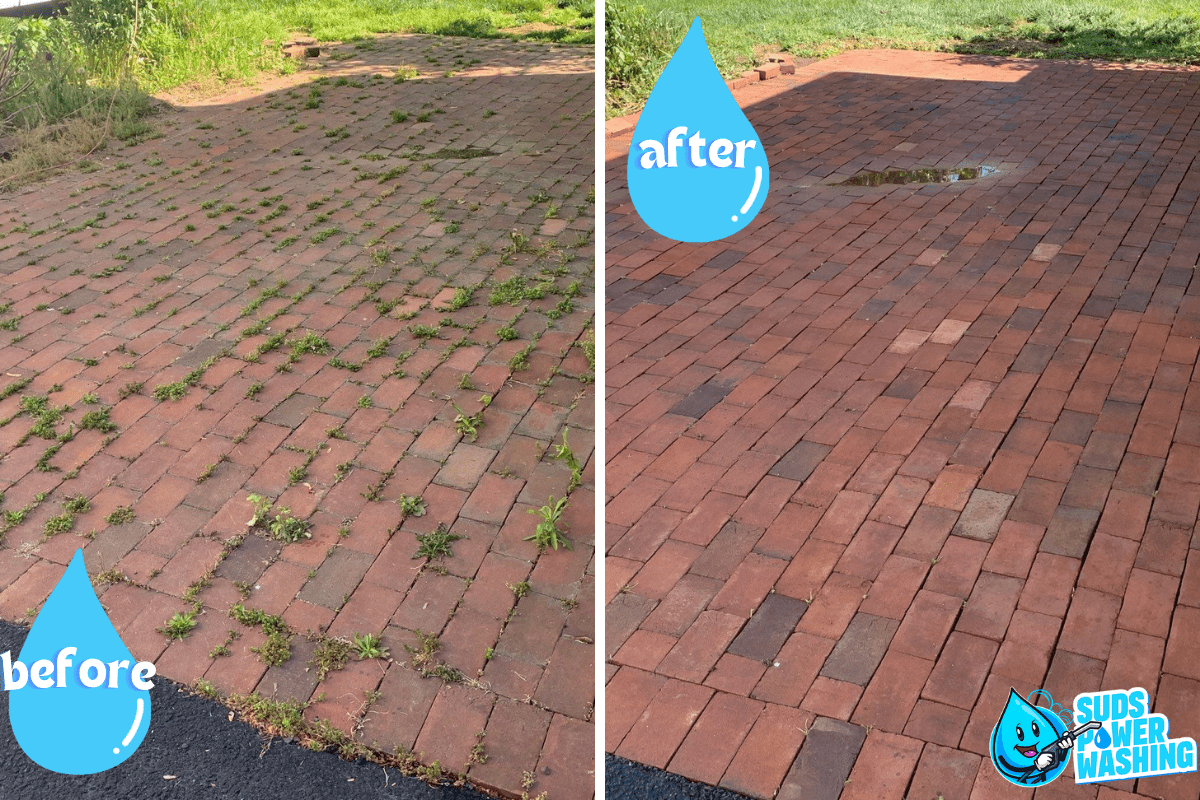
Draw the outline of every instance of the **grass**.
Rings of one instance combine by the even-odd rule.
[[[1182,63],[1200,60],[1200,11],[1192,0],[998,0],[982,3],[957,0],[850,0],[833,4],[810,0],[764,0],[751,5],[730,0],[639,0],[637,5],[620,0],[606,4],[606,105],[609,118],[638,110],[695,16],[702,17],[708,46],[721,73],[729,78],[759,62],[763,53],[781,49],[800,57],[827,57],[849,49],[877,47],[1011,55],[1044,58],[1094,58]]]
[[[294,31],[304,31],[323,41],[358,41],[380,33],[413,33],[548,41],[587,46],[596,40],[593,3],[582,0],[274,0],[251,4],[233,0],[177,0],[142,9],[135,29],[133,0],[79,0],[63,15],[48,21],[0,18],[0,43],[18,40],[15,67],[20,79],[0,95],[0,121],[14,117],[17,134],[13,159],[0,163],[0,191],[40,180],[73,165],[81,166],[112,137],[129,145],[159,136],[158,126],[148,118],[151,94],[185,86],[189,94],[218,92],[230,82],[252,81],[260,73],[293,73],[298,67],[276,47],[263,47],[264,41],[283,42]],[[320,108],[321,93],[314,90],[304,108]]]

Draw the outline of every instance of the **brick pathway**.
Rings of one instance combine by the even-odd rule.
[[[607,307],[607,748],[615,754],[757,797],[985,800],[1032,795],[1002,781],[987,758],[987,740],[1009,690],[1043,687],[1067,705],[1079,691],[1144,686],[1181,736],[1200,733],[1200,536],[1195,535],[1200,491],[1200,281],[1193,280],[1200,251],[1200,71],[858,51],[737,92],[772,161],[771,197],[749,230],[707,246],[671,243],[645,230],[623,187],[628,137],[608,141]],[[1069,772],[1037,797],[1195,799],[1200,774],[1076,787]],[[978,166],[998,167],[991,177],[957,184],[852,188],[831,185],[864,169]]]
[[[33,615],[79,546],[112,619],[136,658],[155,661],[161,675],[182,682],[208,681],[220,691],[313,701],[305,712],[389,753],[399,747],[490,788],[585,800],[593,795],[593,399],[587,342],[593,321],[593,65],[589,49],[402,35],[335,49],[320,68],[155,120],[164,137],[104,153],[94,172],[59,178],[6,199],[0,219],[0,487],[5,530],[0,556],[0,616],[17,621]],[[565,432],[582,471],[563,520],[575,549],[537,553],[530,510],[567,493],[573,470],[553,450]],[[354,659],[319,682],[308,632],[332,638],[379,632],[392,660]],[[248,526],[253,492],[309,523],[312,538],[285,545]],[[290,660],[268,667],[264,629],[231,620],[228,610],[238,603],[283,619],[292,635]],[[441,560],[413,559],[419,538],[443,526],[458,539]],[[196,601],[201,612],[190,636],[172,641],[155,630]],[[440,650],[414,660],[418,631],[440,637]],[[483,411],[477,438],[460,432],[456,419]],[[426,514],[404,517],[400,496],[423,497]]]

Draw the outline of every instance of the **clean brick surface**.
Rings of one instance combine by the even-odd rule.
[[[1143,685],[1178,727],[1195,720],[1200,624],[1200,374],[1196,370],[1200,341],[1200,171],[1200,70],[858,50],[738,90],[736,97],[757,130],[771,163],[770,193],[761,214],[739,235],[699,246],[668,241],[645,229],[630,202],[624,174],[629,135],[607,140],[607,442],[610,593],[608,647],[616,673],[608,688],[610,750],[760,798],[978,799],[1029,796],[1001,780],[986,757],[987,739],[1009,691],[1044,687],[1066,705],[1081,691]],[[864,170],[995,166],[995,175],[959,183],[850,188],[836,184]],[[1194,800],[1200,779],[1193,775],[1122,786],[1145,797]],[[1129,797],[1109,789],[1074,791],[1067,778],[1036,793],[1041,796]],[[667,709],[679,711],[653,740],[635,718],[666,720]],[[712,742],[710,760],[697,757],[700,742]]]
[[[164,108],[150,121],[162,136],[130,147],[114,141],[94,157],[95,171],[65,175],[3,197],[0,245],[0,510],[29,509],[21,522],[5,524],[0,556],[0,614],[17,621],[37,611],[76,549],[82,548],[102,601],[134,655],[156,660],[165,678],[311,703],[305,712],[389,753],[397,746],[508,796],[547,791],[554,800],[589,800],[593,794],[594,379],[584,347],[594,322],[594,77],[590,48],[421,36],[386,36],[331,48],[294,74],[230,96]],[[572,470],[554,455],[565,434],[582,472],[563,520],[574,549],[540,553],[529,540],[537,521],[528,511],[567,493]],[[317,682],[309,633],[339,637],[379,633],[391,657],[351,662]],[[283,618],[293,631],[291,659],[270,669],[254,651],[266,637],[227,616],[236,602]],[[310,524],[311,539],[283,545],[248,527],[253,492]],[[408,649],[418,646],[417,630],[441,639],[435,658],[457,682],[422,676]],[[432,564],[414,556],[419,539],[441,525],[458,537],[451,556]],[[66,410],[47,439],[20,402],[35,396]],[[44,537],[45,525],[76,495],[90,501],[69,532]],[[198,625],[183,641],[170,641],[157,629],[195,600]],[[400,495],[424,497],[425,515],[404,517]],[[483,412],[474,441],[455,421]],[[499,283],[523,280],[525,291],[491,297]],[[112,429],[105,426],[84,414],[105,409]],[[329,346],[299,347],[306,333]]]

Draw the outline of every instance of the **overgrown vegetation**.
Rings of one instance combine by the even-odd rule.
[[[501,37],[587,44],[594,41],[593,3],[582,0],[446,0],[440,2],[392,3],[381,0],[267,0],[254,4],[228,0],[73,0],[68,10],[51,19],[0,19],[0,136],[16,131],[14,157],[0,164],[0,190],[38,180],[101,149],[111,137],[130,143],[157,136],[154,124],[146,119],[150,107],[149,94],[181,86],[204,91],[264,72],[285,73],[297,69],[278,46],[265,46],[264,42],[282,43],[298,30],[323,41],[358,40],[377,33],[426,33],[455,36]]]

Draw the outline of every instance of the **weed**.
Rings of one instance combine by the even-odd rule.
[[[396,502],[399,504],[402,514],[406,518],[412,516],[418,517],[426,514],[426,504],[422,496],[409,496],[402,493]]]
[[[121,583],[131,583],[130,579],[121,571],[114,567],[97,573],[93,580],[94,585],[109,585]]]
[[[75,516],[70,513],[64,513],[50,518],[46,522],[44,528],[44,536],[49,537],[56,534],[68,532],[73,528]]]
[[[441,650],[441,643],[437,634],[424,632],[419,629],[414,631],[418,642],[416,646],[405,644],[404,648],[410,656],[410,665],[424,677],[437,677],[447,682],[454,682],[461,681],[464,677],[461,672],[437,660],[435,655]]]
[[[182,640],[196,627],[197,623],[195,610],[184,612],[176,612],[164,625],[156,630],[170,638]]]
[[[453,296],[444,306],[438,309],[440,311],[454,311],[470,306],[473,292],[473,287],[458,287]]]
[[[277,507],[272,518],[271,513],[271,502],[260,495],[250,494],[246,499],[255,506],[255,514],[247,524],[252,528],[258,527],[266,530],[271,538],[286,543],[296,542],[303,538],[311,538],[308,521],[293,517],[287,507]]]
[[[539,552],[549,548],[558,549],[560,544],[567,549],[574,549],[558,526],[562,516],[569,504],[567,496],[556,501],[551,495],[547,504],[538,509],[529,509],[528,513],[535,514],[541,517],[534,534],[524,539],[528,541],[535,541]]]
[[[352,636],[354,646],[357,650],[359,660],[372,659],[374,658],[381,659],[387,658],[389,654],[388,648],[382,646],[382,640],[379,634],[356,634]]]
[[[312,659],[307,663],[316,668],[316,675],[318,682],[324,680],[330,672],[343,668],[347,662],[352,652],[352,644],[342,639],[330,637],[323,637],[317,644]]]
[[[432,326],[416,324],[409,327],[410,332],[416,337],[420,339],[428,339],[436,337],[440,330],[439,326]]]
[[[80,430],[97,430],[103,432],[110,432],[116,430],[117,427],[109,418],[110,409],[106,407],[86,412],[80,422]]]
[[[471,442],[475,442],[478,437],[478,430],[484,426],[484,411],[490,404],[492,397],[488,395],[484,395],[479,399],[483,406],[479,411],[468,415],[465,411],[456,404],[452,404],[453,408],[458,412],[454,420],[456,429],[459,434]]]
[[[111,525],[118,525],[133,521],[135,517],[135,515],[131,507],[125,506],[120,506],[105,517],[105,522]]]
[[[268,634],[267,639],[262,645],[250,648],[251,652],[257,653],[261,662],[269,666],[280,666],[291,658],[291,634],[278,630],[274,630]]]
[[[582,466],[571,449],[567,440],[567,429],[565,426],[562,433],[563,442],[555,447],[554,459],[564,461],[571,470],[571,479],[568,488],[568,493],[581,484],[582,474]]]
[[[523,301],[541,299],[545,296],[545,290],[540,286],[530,287],[527,281],[523,276],[517,275],[495,285],[488,298],[489,305],[494,306],[504,304],[515,306]]]
[[[516,599],[519,600],[527,595],[531,589],[531,584],[527,581],[523,580],[515,584],[507,584],[507,586],[513,593]]]
[[[413,554],[412,559],[425,558],[430,562],[452,556],[452,543],[465,537],[450,532],[444,523],[439,523],[434,531],[424,534],[415,534],[419,544],[418,550]]]

